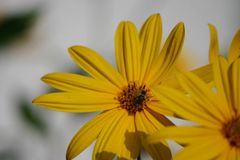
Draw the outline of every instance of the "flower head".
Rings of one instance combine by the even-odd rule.
[[[156,142],[163,139],[172,139],[179,143],[188,145],[182,151],[176,154],[175,160],[190,159],[193,157],[200,160],[204,159],[208,160],[213,159],[226,159],[233,160],[239,158],[240,148],[240,69],[240,31],[238,31],[232,41],[227,59],[220,55],[219,52],[216,35],[216,31],[214,27],[210,25],[211,36],[210,53],[210,60],[213,65],[213,72],[215,85],[214,89],[205,83],[192,73],[184,72],[179,72],[177,76],[181,86],[185,89],[188,94],[184,94],[173,89],[161,86],[156,89],[154,93],[160,99],[162,103],[168,106],[174,112],[182,117],[195,122],[198,126],[190,126],[168,127],[149,137],[149,142]]]
[[[74,46],[69,48],[70,54],[74,61],[92,77],[89,77],[67,73],[54,73],[48,74],[42,78],[43,81],[52,86],[64,92],[46,94],[35,99],[33,103],[40,106],[59,111],[70,112],[90,112],[103,111],[90,121],[77,132],[70,144],[67,151],[67,159],[72,159],[82,152],[83,150],[96,140],[96,142],[93,153],[93,159],[111,159],[116,156],[124,159],[135,159],[139,154],[142,147],[155,159],[162,159],[167,160],[171,159],[171,154],[167,144],[164,140],[157,144],[147,144],[145,140],[145,136],[169,125],[173,125],[163,114],[171,114],[168,109],[158,104],[158,101],[152,93],[152,89],[164,82],[165,78],[172,70],[182,47],[184,36],[184,26],[182,22],[176,25],[167,39],[161,50],[160,48],[162,32],[161,27],[161,19],[159,13],[149,17],[141,29],[139,34],[134,24],[128,21],[120,23],[117,29],[115,43],[116,53],[117,71],[96,52],[84,46]]]

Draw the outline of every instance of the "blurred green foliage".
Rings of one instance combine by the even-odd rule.
[[[8,150],[0,151],[0,160],[21,160],[20,155],[14,150],[9,150],[11,149]]]
[[[22,99],[19,103],[19,112],[20,116],[24,122],[36,130],[40,133],[45,134],[43,135],[47,134],[47,124],[44,120],[44,117],[42,112],[41,112],[35,107],[31,104],[31,102],[24,99]]]
[[[17,39],[25,35],[33,25],[38,15],[38,11],[37,10],[33,10],[31,11],[26,13],[15,15],[8,16],[6,17],[2,17],[0,20],[0,47],[7,45]]]

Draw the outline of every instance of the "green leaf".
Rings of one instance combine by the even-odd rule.
[[[22,99],[19,104],[19,113],[22,118],[23,121],[30,126],[39,132],[43,134],[46,134],[47,132],[47,124],[44,120],[43,117],[44,117],[42,112],[32,105],[30,101],[26,101],[25,99]]]
[[[0,20],[0,47],[7,45],[11,42],[12,42],[18,38],[20,38],[26,34],[28,30],[32,27],[37,17],[38,13],[37,9],[32,11],[22,14],[16,15],[12,15],[4,18],[4,16],[2,20]]]
[[[11,148],[13,149],[8,148],[10,149],[4,149],[0,151],[0,160],[17,160],[21,159],[21,157],[18,151],[15,150],[17,149]]]

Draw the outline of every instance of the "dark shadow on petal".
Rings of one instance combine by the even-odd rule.
[[[125,139],[124,143],[128,151],[129,149],[130,153],[130,157],[133,159],[136,159],[140,153],[142,147],[141,144],[140,139],[137,132],[130,132],[126,131],[124,137],[125,135]],[[136,148],[137,145],[140,148]]]
[[[123,144],[128,149],[126,150],[130,151],[130,155],[131,159],[136,159],[138,156],[140,151],[137,151],[136,153],[136,148],[132,148],[136,145],[132,145],[135,144],[139,143],[138,144],[140,149],[141,149],[140,144],[140,140],[138,138],[138,134],[135,132],[130,132],[126,131],[124,134],[125,138],[125,140]],[[99,153],[98,153],[95,155],[97,160],[110,160],[114,159],[123,160],[128,160],[127,157],[119,157],[116,153],[104,151],[103,151]],[[118,138],[117,136],[116,138]],[[116,145],[118,145],[117,143]]]
[[[96,160],[112,160],[115,156],[115,154],[111,152],[103,151],[99,153],[97,153],[96,156],[95,154]]]
[[[98,153],[96,155],[96,160],[111,160],[115,159],[120,160],[128,160],[128,159],[121,157],[117,157],[116,154],[115,154],[111,152],[102,151],[104,152]]]
[[[165,145],[164,144],[159,142],[160,143],[152,144],[148,143],[146,140],[149,135],[145,134],[147,133],[141,132],[137,132],[139,136],[140,138],[141,136],[142,141],[141,143],[144,149],[152,158],[152,159],[157,160],[170,160],[172,159],[172,155],[169,147]]]
[[[118,160],[128,160],[128,159],[120,157],[118,157]]]
[[[149,144],[145,141],[149,135],[143,132],[130,132],[126,131],[124,135],[125,137],[124,145],[126,146],[127,150],[129,150],[131,159],[137,159],[140,153],[142,148],[155,160],[170,160],[172,159],[172,155],[170,150],[168,146],[164,145],[163,143]],[[122,160],[127,160],[127,157],[118,157],[116,154],[116,153],[104,151],[100,152],[95,155],[97,160],[101,159],[108,160],[117,159],[115,158]],[[140,139],[141,136],[142,142]],[[138,148],[135,147],[137,146]]]
[[[172,122],[165,116],[152,110],[149,108],[147,109],[150,114],[151,112],[151,116],[152,114],[159,122],[165,126],[172,126],[175,124]]]
[[[155,155],[161,155],[162,158],[160,159],[165,160],[171,160],[172,158],[172,156],[169,148],[165,145],[161,143],[157,143],[159,144],[149,144],[150,148],[154,148],[156,149],[153,151],[147,151],[151,156],[153,159],[159,159],[158,156]],[[155,153],[155,150],[158,152],[159,153]]]

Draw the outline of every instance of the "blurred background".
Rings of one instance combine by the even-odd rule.
[[[115,30],[119,22],[123,20],[132,20],[139,28],[147,17],[154,13],[158,12],[161,14],[163,22],[163,34],[165,39],[174,25],[180,21],[185,23],[186,31],[186,35],[183,53],[185,56],[185,62],[188,69],[192,69],[208,63],[208,53],[209,39],[208,22],[213,24],[217,27],[219,34],[221,52],[226,54],[231,40],[233,36],[240,27],[240,0],[213,0],[209,1],[187,0],[123,0],[119,1],[115,0],[6,0],[1,0],[0,5],[0,123],[0,160],[64,160],[66,149],[72,137],[80,127],[95,114],[80,114],[53,112],[45,109],[39,108],[31,104],[32,99],[44,93],[53,90],[39,80],[46,73],[59,71],[83,73],[72,61],[67,52],[67,48],[73,45],[85,45],[99,52],[111,63],[115,66],[114,47],[114,38]],[[85,160],[91,159],[91,146],[76,159]],[[182,124],[186,122],[174,121],[178,124]],[[173,144],[173,153],[177,148]]]

